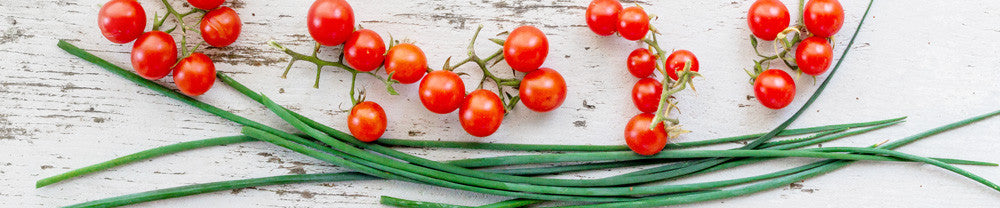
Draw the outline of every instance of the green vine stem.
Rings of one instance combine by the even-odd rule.
[[[450,65],[450,57],[443,66],[443,70],[451,71],[467,63],[471,62],[476,64],[482,72],[483,76],[480,80],[477,88],[481,90],[487,80],[493,81],[497,88],[497,93],[505,107],[505,114],[512,110],[519,100],[519,97],[506,92],[504,88],[505,86],[514,89],[520,86],[520,80],[515,78],[501,78],[493,74],[489,69],[488,65],[491,66],[496,64],[503,59],[503,50],[499,49],[485,59],[483,59],[475,53],[475,44],[484,25],[479,25],[469,43],[467,53],[468,57],[460,61],[454,65]],[[495,39],[491,39],[491,41],[503,47],[504,42],[503,40]],[[497,34],[499,35],[506,34],[507,32]],[[493,60],[493,64],[488,64]]]
[[[350,89],[349,94],[353,103],[358,103],[361,99],[356,99],[355,94],[356,87],[355,84],[358,74],[366,74],[382,82],[385,86],[387,91],[392,95],[398,95],[398,92],[394,89],[392,85],[399,82],[391,80],[391,74],[387,77],[383,77],[375,73],[376,71],[363,72],[355,69],[345,64],[343,58],[343,54],[341,53],[337,61],[332,61],[324,60],[318,57],[318,52],[321,46],[316,42],[310,55],[299,53],[285,47],[275,41],[268,41],[269,45],[286,54],[292,57],[285,69],[281,77],[286,79],[288,73],[295,62],[302,61],[313,63],[316,67],[316,76],[313,88],[319,88],[320,71],[325,67],[334,67],[342,69],[352,74],[351,88]]]
[[[650,129],[656,128],[657,125],[662,122],[670,138],[675,138],[682,134],[689,132],[680,128],[679,121],[669,117],[671,110],[676,109],[677,103],[672,95],[683,90],[690,86],[693,91],[695,89],[691,78],[702,76],[697,72],[691,71],[691,63],[686,61],[684,69],[678,75],[678,80],[675,81],[666,76],[667,72],[664,66],[667,54],[658,44],[657,33],[654,29],[651,33],[650,38],[646,38],[641,41],[645,43],[654,51],[657,58],[656,65],[656,70],[663,74],[664,76],[661,82],[663,87],[659,102],[652,121],[650,124]]]
[[[175,29],[179,27],[181,30],[181,40],[180,44],[181,52],[181,57],[186,57],[193,53],[201,46],[200,42],[192,48],[188,49],[186,40],[187,32],[188,28],[184,20],[184,18],[192,14],[200,12],[204,12],[204,10],[196,9],[183,13],[178,12],[167,0],[161,0],[162,4],[163,4],[167,11],[167,12],[162,19],[157,20],[156,14],[154,17],[154,21],[153,30],[158,30],[162,25],[168,16],[174,16],[176,20],[178,25],[175,25],[174,28],[168,30],[167,33],[171,32]]]

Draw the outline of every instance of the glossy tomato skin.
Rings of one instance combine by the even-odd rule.
[[[653,155],[659,153],[665,146],[668,139],[668,134],[666,131],[662,122],[651,130],[650,128],[652,120],[655,116],[651,113],[642,113],[635,116],[627,123],[624,134],[625,139],[628,147],[635,152],[641,155]]]
[[[149,80],[156,80],[167,76],[170,72],[173,66],[177,61],[178,57],[177,46],[171,35],[161,31],[151,31],[143,34],[135,41],[131,53],[131,63],[137,74]]]
[[[220,6],[226,0],[187,0],[188,3],[193,6],[200,9],[207,10],[211,10]]]
[[[365,101],[357,104],[352,108],[348,117],[348,128],[353,136],[360,141],[365,142],[373,142],[380,138],[384,133],[387,127],[387,117],[383,108],[377,103],[369,101]]]
[[[543,32],[534,26],[521,26],[512,31],[507,38],[503,47],[503,51],[504,59],[512,69],[522,72],[529,72],[539,69],[544,62],[549,50],[548,40]]]
[[[601,36],[606,36],[614,34],[617,30],[618,18],[619,14],[623,7],[619,1],[615,0],[595,0],[591,2],[586,11],[586,21],[589,28],[595,33]]]
[[[762,73],[755,79],[754,90],[756,98],[766,107],[773,109],[780,109],[786,107],[793,101],[795,94],[795,84],[790,75],[782,70],[774,69],[770,69]]]
[[[144,30],[146,22],[146,15],[142,6],[134,0],[111,0],[104,4],[98,14],[98,25],[103,34],[109,41],[120,44],[131,42],[140,36]]]
[[[363,29],[354,32],[346,42],[344,48],[344,58],[347,62],[349,64],[357,70],[366,72],[375,70],[384,63],[386,47],[380,35],[373,31],[368,29]]]
[[[833,49],[829,42],[824,38],[814,36],[805,39],[798,44],[796,51],[795,56],[799,69],[804,73],[815,76],[822,74],[829,68],[832,62]]]
[[[463,103],[465,96],[465,87],[463,82],[457,74],[453,72],[444,70],[438,70],[429,73],[422,79],[419,85],[419,93],[420,99],[423,104],[429,111],[440,114],[446,114],[455,111]]]
[[[682,72],[684,69],[685,63],[691,61],[691,66],[690,71],[695,72],[699,72],[699,63],[697,58],[691,51],[685,50],[677,50],[670,54],[666,59],[665,68],[669,77],[674,80],[678,80],[678,72]]]
[[[652,78],[647,77],[639,80],[634,86],[632,90],[632,98],[633,102],[638,109],[643,112],[650,113],[654,112],[657,110],[661,96],[663,87],[660,81]]]
[[[501,100],[495,93],[487,90],[479,89],[468,94],[459,109],[459,116],[460,122],[464,130],[471,135],[478,137],[486,137],[496,132],[499,128],[504,116],[505,110]]]
[[[779,33],[788,27],[790,22],[790,15],[786,6],[780,0],[757,0],[750,7],[747,18],[749,28],[756,37],[768,41],[773,41]]]
[[[558,108],[565,100],[567,92],[567,88],[566,83],[562,76],[556,71],[550,68],[542,68],[531,72],[526,75],[521,82],[519,88],[519,94],[521,102],[528,108],[537,112],[547,112]]]
[[[387,74],[391,74],[392,79],[396,80],[403,84],[410,84],[419,81],[427,71],[427,62],[425,54],[420,48],[415,45],[407,43],[404,43],[393,46],[387,53],[384,64]]]
[[[634,7],[628,7],[622,10],[619,14],[618,27],[617,29],[619,34],[625,39],[634,41],[639,40],[645,37],[649,31],[649,18],[647,13],[640,7],[632,6]]]
[[[179,90],[184,94],[190,96],[196,96],[201,95],[208,91],[214,84],[216,77],[216,70],[213,62],[207,55],[196,52],[187,57],[180,60],[174,67],[173,79]]]
[[[644,78],[648,77],[652,75],[655,69],[656,65],[656,57],[648,49],[644,48],[639,48],[631,52],[627,60],[627,68],[631,74],[638,78]]]
[[[215,47],[225,47],[235,42],[238,38],[241,32],[242,22],[236,11],[228,7],[220,7],[210,11],[203,17],[199,25],[202,38],[208,44]]]
[[[354,15],[352,7],[344,0],[316,0],[310,8],[307,15],[308,29],[314,40],[325,46],[335,46],[344,43],[350,36],[354,29]]]
[[[844,23],[844,12],[841,4],[836,0],[810,0],[804,7],[804,12],[803,21],[809,32],[816,36],[822,37],[826,38],[832,36],[838,32]]]

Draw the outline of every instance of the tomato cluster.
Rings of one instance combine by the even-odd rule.
[[[155,80],[163,78],[173,72],[173,80],[181,92],[190,96],[198,96],[208,91],[214,83],[216,72],[214,64],[207,55],[195,52],[197,46],[189,51],[186,47],[186,39],[182,39],[181,43],[184,54],[178,55],[178,46],[174,39],[169,33],[173,29],[162,31],[158,29],[165,19],[154,20],[153,30],[144,33],[146,22],[146,15],[142,6],[134,0],[111,0],[104,4],[98,14],[98,25],[105,37],[112,42],[122,44],[134,41],[131,53],[131,63],[137,74],[149,80]],[[196,12],[205,12],[199,24],[200,33],[205,43],[215,47],[225,47],[235,42],[241,32],[242,22],[236,12],[232,8],[221,6],[224,0],[187,0],[190,4],[200,9],[184,14],[178,13],[167,3],[168,13],[173,14],[177,17],[181,25],[177,26],[186,31],[183,22],[183,17]]]
[[[598,35],[605,36],[611,35],[617,32],[621,36],[626,39],[635,41],[644,38],[650,30],[649,20],[650,21],[649,15],[642,8],[635,6],[625,8],[616,0],[595,0],[591,2],[586,11],[586,21],[589,28]]]
[[[780,0],[757,0],[750,7],[747,16],[748,27],[752,33],[751,40],[752,45],[762,60],[755,60],[754,71],[750,73],[755,95],[763,106],[773,109],[780,109],[789,105],[795,97],[795,82],[788,73],[782,70],[774,69],[769,66],[770,61],[779,59],[792,69],[813,76],[821,75],[831,66],[833,50],[830,38],[837,33],[843,24],[844,18],[843,8],[838,0],[809,0],[803,7],[801,18],[801,24],[789,27],[790,21],[790,15],[785,5]],[[781,46],[784,50],[774,52],[777,54],[770,56],[762,55],[757,49],[757,39],[775,42],[776,47]],[[786,57],[791,54],[794,44],[794,58]],[[796,33],[789,38],[791,33]]]

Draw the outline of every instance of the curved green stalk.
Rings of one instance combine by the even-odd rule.
[[[419,201],[403,199],[387,196],[380,196],[380,204],[398,207],[411,208],[474,208],[473,206],[465,206],[448,204],[442,203]],[[540,203],[545,201],[528,199],[512,199],[480,206],[475,206],[475,208],[514,208]]]

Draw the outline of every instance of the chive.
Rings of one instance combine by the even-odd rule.
[[[403,199],[387,196],[381,196],[380,199],[381,204],[385,205],[408,208],[473,208],[473,206],[466,206],[446,204],[442,203],[418,201]],[[540,200],[522,199],[513,199],[476,207],[474,208],[515,208],[545,202]]]

